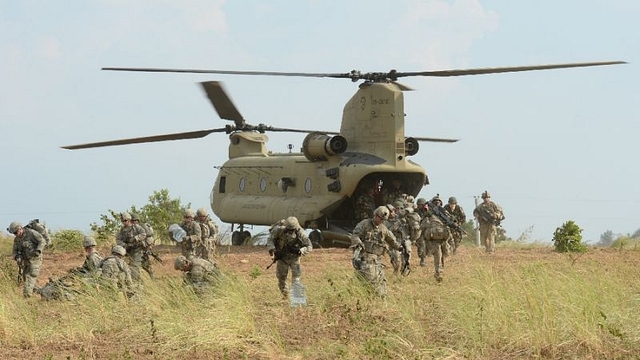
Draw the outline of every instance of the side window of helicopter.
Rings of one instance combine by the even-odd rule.
[[[267,185],[267,181],[264,177],[260,179],[260,191],[262,192],[266,191]]]
[[[241,192],[244,192],[246,187],[246,178],[244,177],[243,176],[240,180],[239,184],[239,188]]]
[[[219,189],[219,193],[225,193],[226,183],[226,176],[222,176],[221,178],[220,176]]]
[[[307,194],[311,193],[312,187],[312,182],[310,178],[307,178],[305,181],[304,189]]]

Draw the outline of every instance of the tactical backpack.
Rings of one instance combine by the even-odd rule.
[[[51,241],[48,230],[44,224],[45,223],[41,223],[39,219],[32,219],[25,227],[36,231],[40,234],[41,234],[45,241],[45,247],[47,247],[51,246]]]

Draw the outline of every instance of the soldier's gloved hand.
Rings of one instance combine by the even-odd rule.
[[[304,255],[308,254],[308,249],[305,247],[302,248],[298,251],[300,251],[300,255],[304,256]]]
[[[269,249],[269,254],[270,256],[274,256],[274,249]]]

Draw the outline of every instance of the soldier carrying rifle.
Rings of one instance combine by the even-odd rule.
[[[481,243],[485,246],[486,252],[490,254],[495,251],[495,243],[496,229],[505,218],[502,208],[490,200],[490,194],[485,190],[482,194],[483,202],[476,207],[473,213],[479,224]]]
[[[8,226],[7,231],[15,236],[13,246],[13,250],[12,254],[15,261],[17,262],[19,271],[19,281],[23,282],[23,293],[24,297],[31,297],[33,293],[37,278],[39,275],[43,260],[42,253],[46,243],[41,234],[36,231],[29,228],[24,228],[20,222],[14,221]]]
[[[290,268],[292,275],[292,285],[300,282],[301,273],[300,258],[312,251],[312,243],[300,225],[296,217],[291,216],[275,225],[270,231],[270,235],[267,241],[267,247],[270,256],[273,256],[273,263],[276,263],[276,276],[278,280],[278,288],[285,299],[289,294],[289,290],[286,282]]]

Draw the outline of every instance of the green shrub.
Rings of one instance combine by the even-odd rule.
[[[77,230],[61,230],[54,233],[52,237],[53,250],[60,250],[65,251],[82,249],[83,248],[82,244],[85,236],[81,231]]]
[[[573,221],[571,220],[564,223],[562,226],[557,228],[554,233],[553,238],[555,250],[559,252],[574,252],[583,253],[587,251],[586,245],[582,243],[582,229]]]

